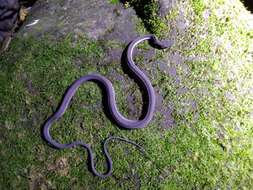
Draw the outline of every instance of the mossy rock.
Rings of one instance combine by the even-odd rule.
[[[253,17],[238,0],[229,1],[219,0],[198,0],[176,1],[167,9],[161,9],[161,1],[147,1],[152,10],[144,11],[148,18],[161,21],[166,28],[155,25],[147,26],[146,21],[137,17],[139,0],[121,4],[116,1],[97,1],[39,1],[27,23],[31,22],[35,19],[41,19],[33,28],[24,27],[13,41],[9,50],[0,57],[0,170],[0,184],[2,189],[168,189],[251,189],[253,180],[252,166],[253,162],[253,100],[252,93],[253,79],[253,62],[252,58],[253,46]],[[124,65],[120,65],[121,53],[131,39],[149,32],[154,32],[162,38],[168,38],[175,41],[171,49],[164,51],[155,50],[147,44],[140,45],[135,59],[137,63],[147,74],[156,90],[157,99],[156,114],[147,128],[136,130],[122,130],[108,119],[103,109],[101,89],[92,83],[87,83],[80,88],[69,109],[61,120],[53,126],[52,135],[61,142],[68,142],[79,139],[91,144],[95,150],[98,171],[104,171],[106,166],[101,151],[100,143],[110,135],[121,136],[137,142],[145,148],[147,154],[142,154],[130,145],[116,142],[110,144],[109,152],[111,153],[114,163],[113,175],[105,179],[96,178],[87,170],[86,161],[87,154],[80,148],[68,150],[56,150],[47,145],[41,137],[41,128],[44,122],[56,109],[67,87],[76,79],[89,73],[96,72],[108,77],[115,87],[117,103],[121,112],[129,118],[138,118],[142,110],[142,96],[138,86],[123,70]],[[75,23],[67,23],[67,20],[81,20],[85,23],[88,19],[99,20],[102,13],[104,21],[112,24],[98,24],[97,28],[90,25],[79,26],[83,29],[78,35],[74,30]],[[77,8],[77,18],[73,13],[78,2],[85,17],[81,18]],[[72,18],[68,17],[65,8],[72,14]],[[62,19],[64,25],[54,25]],[[166,10],[166,14],[162,16],[160,10]],[[50,24],[44,17],[51,17]],[[90,9],[85,10],[84,4]]]

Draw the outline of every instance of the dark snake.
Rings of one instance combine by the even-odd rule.
[[[64,113],[68,107],[70,102],[72,98],[75,94],[80,85],[87,81],[95,81],[102,84],[106,91],[109,110],[112,117],[119,126],[128,129],[137,129],[144,128],[151,120],[154,114],[155,106],[155,93],[152,85],[148,78],[134,63],[133,58],[134,48],[140,43],[146,40],[154,47],[158,49],[164,49],[170,47],[173,43],[170,41],[160,41],[153,35],[145,35],[145,36],[137,38],[130,43],[127,49],[126,60],[128,67],[143,85],[144,89],[145,89],[148,96],[148,101],[147,110],[145,116],[140,120],[130,120],[124,117],[118,110],[115,99],[115,92],[111,82],[106,78],[98,74],[90,74],[82,77],[73,82],[66,92],[60,105],[56,112],[46,121],[43,127],[43,135],[45,139],[49,144],[58,149],[70,148],[78,146],[84,147],[88,152],[89,161],[92,173],[97,176],[104,178],[110,176],[112,172],[112,160],[107,150],[107,144],[109,141],[114,139],[126,142],[131,144],[142,150],[141,146],[129,140],[123,138],[117,137],[110,137],[105,140],[104,144],[103,149],[107,162],[108,166],[108,170],[103,174],[99,173],[95,168],[94,162],[94,158],[91,147],[89,144],[84,143],[80,141],[75,141],[71,143],[67,144],[62,144],[53,139],[50,134],[50,128],[53,122],[59,119]]]

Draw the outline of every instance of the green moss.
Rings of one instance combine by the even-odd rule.
[[[114,63],[102,65],[98,63],[103,62],[104,50],[104,45],[97,42],[93,42],[83,39],[73,46],[71,42],[71,37],[57,43],[52,43],[46,40],[38,41],[31,39],[24,40],[17,39],[12,43],[11,48],[6,54],[1,57],[1,91],[0,96],[3,101],[0,118],[2,127],[0,131],[2,135],[0,139],[6,142],[0,146],[2,176],[1,181],[2,187],[12,189],[20,186],[26,190],[29,184],[27,179],[41,180],[47,185],[51,183],[58,188],[63,188],[68,187],[71,182],[71,178],[62,176],[57,171],[49,171],[50,165],[55,165],[56,160],[63,156],[67,159],[70,166],[68,173],[78,181],[76,187],[81,187],[85,186],[99,189],[103,187],[110,187],[113,183],[115,188],[124,184],[131,188],[131,183],[127,185],[127,181],[122,184],[112,178],[98,183],[98,179],[94,179],[91,174],[85,167],[85,162],[86,156],[83,149],[58,151],[54,150],[44,143],[40,135],[40,129],[47,117],[49,117],[57,107],[65,90],[73,81],[81,76],[94,72],[100,73],[106,75],[113,81],[116,91],[116,98],[118,103],[119,109],[124,115],[128,116],[128,106],[126,106],[126,98],[128,94],[136,96],[136,101],[141,101],[141,96],[137,85],[133,85],[122,88],[122,81],[117,80],[114,75],[110,75],[112,70],[118,71],[120,75],[124,75],[119,63]],[[92,83],[87,83],[81,87],[74,98],[70,107],[62,119],[52,127],[52,134],[58,141],[66,143],[71,141],[80,139],[92,144],[97,156],[97,167],[99,171],[104,171],[104,157],[101,152],[100,142],[107,138],[109,134],[128,137],[130,135],[133,140],[137,140],[140,133],[135,134],[125,133],[114,126],[104,113],[101,104],[102,97],[100,89]],[[115,175],[123,179],[129,172],[129,163],[140,166],[139,160],[143,159],[139,152],[134,150],[128,145],[115,143],[110,148],[114,159]],[[116,43],[108,43],[105,48],[120,48]],[[127,159],[126,154],[126,150],[132,152],[134,157]],[[128,79],[128,84],[134,84],[134,82]],[[36,175],[31,177],[35,171]],[[15,56],[10,56],[15,52]],[[84,182],[83,178],[88,178]],[[42,180],[39,176],[43,176]],[[15,183],[11,182],[15,179]],[[9,164],[9,167],[4,167]],[[35,147],[42,147],[42,149]],[[137,103],[141,107],[141,104]]]
[[[170,50],[156,52],[156,56],[147,59],[142,54],[151,49],[147,43],[140,45],[140,54],[135,58],[138,66],[147,71],[152,83],[163,97],[163,110],[171,106],[174,127],[169,129],[163,129],[164,113],[157,113],[148,127],[144,129],[127,131],[118,128],[105,115],[101,104],[102,92],[94,83],[83,84],[74,98],[69,109],[61,120],[53,126],[52,131],[53,136],[62,142],[68,142],[79,139],[92,144],[96,154],[97,167],[99,171],[105,171],[104,158],[100,150],[101,146],[100,142],[110,135],[121,136],[135,141],[145,148],[147,154],[142,154],[131,146],[124,143],[115,142],[110,144],[109,150],[112,155],[114,163],[113,177],[102,180],[92,176],[85,165],[87,154],[80,148],[59,151],[51,148],[42,140],[40,135],[41,127],[48,116],[56,109],[65,90],[73,80],[92,72],[101,73],[111,80],[116,90],[117,103],[121,112],[128,116],[130,112],[125,98],[129,95],[135,96],[138,112],[134,117],[138,116],[142,105],[141,94],[138,87],[122,70],[118,62],[104,63],[105,57],[105,49],[124,49],[122,45],[115,41],[109,42],[93,42],[83,38],[73,46],[70,37],[58,42],[51,42],[46,39],[40,41],[33,39],[15,39],[11,45],[11,49],[0,58],[0,96],[1,100],[0,109],[0,180],[1,188],[8,189],[25,189],[37,183],[37,187],[43,188],[43,184],[49,188],[62,189],[70,188],[83,189],[133,189],[139,186],[143,189],[250,189],[253,185],[252,167],[253,163],[252,98],[251,89],[253,85],[253,69],[251,57],[252,47],[252,30],[240,16],[243,9],[239,3],[211,1],[204,5],[205,9],[210,10],[210,16],[204,23],[202,16],[203,7],[196,2],[192,10],[192,1],[187,1],[187,5],[177,4],[184,13],[186,18],[193,18],[186,32],[179,33],[174,36],[176,42]],[[154,64],[158,62],[164,62],[170,67],[176,67],[176,76],[172,76]],[[171,12],[171,16],[167,20],[173,24],[178,17],[177,12]],[[59,167],[56,163],[63,158],[67,160],[67,167]],[[179,55],[184,61],[179,64],[171,56]],[[124,78],[120,81],[113,72]],[[67,175],[61,174],[66,169]],[[179,93],[182,88],[188,89]],[[221,11],[225,16],[219,15]]]
[[[128,0],[130,1],[126,1],[125,5],[126,7],[130,6],[134,8],[137,14],[142,20],[144,24],[144,25],[149,32],[154,34],[160,37],[161,36],[163,36],[167,31],[167,27],[164,20],[158,16],[159,6],[157,1],[153,0]]]
[[[121,1],[117,0],[110,0],[109,2],[112,4],[117,4]]]
[[[191,0],[192,6],[193,9],[196,15],[201,16],[203,12],[205,9],[205,5],[203,0]]]
[[[176,9],[178,8],[173,8],[175,9],[169,10],[169,11],[165,18],[166,18],[167,22],[168,21],[175,19],[179,14],[178,10]]]

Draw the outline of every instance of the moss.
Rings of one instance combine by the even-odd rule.
[[[73,176],[78,182],[75,186],[80,187],[85,185],[93,188],[108,187],[114,184],[115,188],[122,184],[114,179],[109,179],[104,182],[97,182],[85,167],[85,162],[86,156],[83,149],[58,151],[52,149],[44,143],[40,136],[40,129],[46,118],[50,116],[57,107],[60,100],[65,90],[75,79],[92,72],[97,72],[108,76],[114,83],[119,110],[128,117],[128,110],[126,98],[129,94],[136,96],[137,100],[141,101],[137,85],[131,85],[127,86],[122,90],[122,81],[118,81],[111,73],[112,70],[117,70],[121,76],[124,72],[118,68],[121,66],[117,63],[101,65],[100,63],[103,59],[104,53],[104,45],[97,42],[93,42],[83,39],[73,46],[71,38],[67,38],[57,43],[52,43],[46,39],[39,41],[32,39],[23,40],[17,39],[12,43],[11,48],[6,54],[1,57],[1,81],[2,81],[0,97],[2,98],[1,113],[1,140],[5,141],[4,145],[1,143],[1,169],[6,165],[11,164],[2,170],[3,177],[1,183],[4,188],[15,188],[19,186],[26,189],[28,185],[28,180],[35,169],[37,178],[43,175],[41,184],[50,185],[51,182],[58,188],[68,187],[71,182],[69,177],[60,176],[57,172],[50,171],[50,165],[54,165],[55,160],[63,155],[69,160],[70,168],[68,174]],[[104,158],[101,152],[100,142],[109,135],[128,136],[112,124],[107,118],[102,107],[101,100],[102,98],[100,89],[91,83],[84,85],[80,88],[67,112],[61,120],[53,126],[52,131],[53,137],[60,141],[66,143],[75,140],[82,139],[92,144],[97,156],[97,167],[99,171],[104,171]],[[129,163],[140,165],[137,160],[143,159],[137,150],[132,150],[131,146],[119,143],[121,145],[114,144],[110,148],[114,159],[115,175],[123,179],[129,172]],[[133,156],[130,160],[126,158],[126,152],[133,152]],[[115,48],[115,43],[109,43],[110,48]],[[132,135],[132,139],[138,136],[141,132]],[[41,143],[44,150],[37,148]],[[128,79],[128,84],[134,84],[134,82]],[[15,56],[10,56],[15,50]],[[82,180],[85,176],[88,180]],[[142,105],[137,102],[138,106]],[[116,48],[120,47],[116,44]],[[15,179],[15,183],[11,182]],[[132,186],[131,182],[128,186]]]
[[[204,33],[203,28],[199,30],[197,25],[194,25],[187,30],[189,35],[184,34],[177,37],[181,41],[173,47],[175,52],[180,52],[180,56],[187,58],[190,56],[198,58],[197,59],[185,62],[191,72],[187,74],[187,78],[181,71],[180,65],[176,65],[177,73],[180,83],[175,85],[172,79],[165,77],[161,78],[162,82],[168,84],[168,87],[162,85],[164,94],[168,94],[168,100],[176,102],[174,116],[177,122],[177,126],[187,125],[192,128],[194,132],[200,132],[197,136],[198,140],[203,135],[207,137],[202,143],[209,142],[204,146],[209,147],[206,153],[202,152],[201,156],[194,166],[194,161],[185,161],[187,156],[183,157],[182,165],[178,164],[170,164],[167,179],[165,183],[164,189],[177,188],[187,189],[196,188],[219,188],[223,189],[228,188],[243,188],[247,189],[251,187],[252,172],[250,168],[253,156],[251,151],[252,143],[249,139],[252,134],[252,119],[250,119],[250,99],[248,95],[240,96],[241,92],[243,88],[246,90],[252,83],[252,69],[246,71],[252,64],[250,60],[246,58],[248,50],[253,48],[249,46],[252,40],[246,35],[253,29],[248,29],[247,25],[241,19],[237,20],[241,7],[239,3],[225,3],[221,6],[220,2],[208,2],[205,8],[212,11],[208,22],[202,22],[201,25],[208,28],[208,34]],[[178,110],[182,110],[184,103],[188,99],[196,101],[197,110],[186,113]],[[182,86],[190,90],[182,95],[172,93]],[[203,21],[202,15],[197,12],[194,20]],[[194,41],[190,39],[196,35],[200,36],[193,39],[198,43],[187,44],[183,41]],[[234,95],[234,99],[230,101],[227,97],[228,92]],[[188,147],[189,152],[192,152],[191,144],[197,145],[191,141]],[[216,16],[217,8],[223,14]],[[182,142],[178,142],[176,146],[178,152],[179,147]],[[204,148],[196,148],[199,157],[199,150],[204,150]],[[245,86],[239,87],[243,79]],[[204,38],[199,37],[206,34]],[[245,102],[242,97],[247,99]],[[202,170],[206,172],[201,174]],[[243,136],[246,138],[238,138]],[[192,159],[196,159],[194,155]]]
[[[174,19],[179,15],[179,11],[175,8],[171,10],[170,9],[167,15],[165,17],[167,21],[173,20]]]
[[[117,4],[121,1],[119,0],[110,0],[109,2],[112,4]]]
[[[201,16],[203,12],[205,9],[205,5],[203,0],[192,0],[191,3],[192,3],[192,7],[196,15]]]
[[[146,1],[140,0],[128,0],[130,1],[126,1],[125,4],[126,7],[130,6],[134,8],[137,14],[142,20],[144,24],[144,25],[149,32],[154,34],[160,37],[161,36],[163,36],[167,31],[167,27],[165,22],[164,19],[163,19],[158,16],[159,6],[157,1],[153,0],[144,0]]]
[[[62,142],[68,142],[73,140],[80,139],[92,144],[96,154],[98,171],[105,171],[104,158],[100,150],[100,143],[109,135],[121,136],[135,141],[145,148],[147,154],[142,154],[131,146],[117,142],[111,143],[109,151],[112,155],[114,163],[114,169],[113,176],[104,180],[93,177],[87,169],[85,163],[87,155],[81,148],[60,151],[52,149],[41,139],[40,129],[44,121],[56,108],[67,86],[74,80],[88,73],[95,72],[101,73],[111,80],[116,90],[116,97],[120,111],[129,116],[129,109],[126,98],[129,94],[136,97],[135,107],[141,107],[141,94],[137,85],[123,71],[118,62],[104,63],[107,48],[123,49],[122,45],[115,42],[93,42],[83,38],[73,46],[70,36],[63,41],[51,42],[45,39],[39,41],[34,39],[15,39],[9,52],[2,56],[0,60],[0,96],[1,100],[0,109],[0,163],[1,173],[0,184],[3,189],[26,189],[33,184],[42,188],[42,184],[48,188],[63,189],[69,188],[85,189],[133,189],[139,186],[143,189],[250,189],[252,185],[253,146],[252,139],[252,94],[250,90],[253,84],[252,68],[252,30],[248,26],[246,18],[241,16],[242,6],[237,1],[232,2],[210,1],[203,5],[205,9],[210,10],[210,17],[203,23],[202,14],[203,8],[192,8],[192,1],[186,1],[187,4],[178,4],[180,10],[185,13],[185,18],[192,18],[186,32],[178,33],[173,37],[176,42],[170,50],[156,52],[156,56],[147,59],[141,54],[147,52],[150,48],[146,43],[140,46],[140,54],[136,58],[137,65],[147,71],[152,82],[163,98],[162,110],[173,106],[172,114],[175,127],[168,129],[162,127],[165,112],[157,113],[148,127],[140,130],[121,130],[110,121],[104,113],[101,103],[102,94],[99,88],[93,83],[88,83],[82,86],[73,100],[67,112],[59,122],[53,126],[52,132],[53,136]],[[67,176],[62,176],[61,169],[56,163],[62,158],[68,161]],[[177,72],[175,76],[164,69],[160,69],[156,62],[165,62],[169,68],[175,67]],[[168,22],[173,28],[179,14],[173,13]],[[184,61],[178,63],[175,58],[175,54]],[[188,90],[182,92],[178,91],[183,88]],[[121,81],[116,77],[122,76]]]

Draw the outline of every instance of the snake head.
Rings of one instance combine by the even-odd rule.
[[[153,35],[150,40],[150,45],[154,47],[154,48],[161,49],[166,49],[171,47],[174,43],[174,41],[172,40],[159,40],[156,38],[157,37]]]

